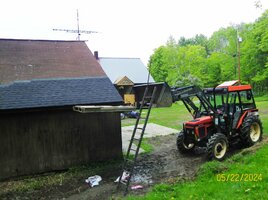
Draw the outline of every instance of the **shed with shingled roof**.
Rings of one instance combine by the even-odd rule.
[[[122,158],[121,125],[119,113],[92,113],[83,114],[72,111],[74,105],[120,105],[123,100],[89,49],[84,41],[67,41],[33,40],[0,39],[0,167],[0,179],[16,176],[65,169],[71,166],[110,159]]]

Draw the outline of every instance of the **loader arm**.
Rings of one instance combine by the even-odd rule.
[[[147,84],[135,85],[133,88],[133,92],[136,96],[136,102],[140,102],[142,99],[145,89],[148,88],[149,92],[150,95],[152,92],[153,87],[157,87],[157,91],[156,98],[154,102],[154,107],[168,107],[172,105],[172,103],[179,101],[182,101],[187,109],[193,117],[194,118],[201,116],[202,114],[211,115],[216,112],[214,108],[209,101],[206,95],[200,88],[200,87],[193,85],[194,86],[178,87],[171,87],[166,83],[149,83]]]
[[[196,86],[192,85],[194,86],[190,86],[182,87],[181,88],[175,87],[171,88],[171,93],[173,102],[180,101],[182,101],[187,109],[193,117],[194,118],[200,117],[200,116],[204,114],[207,115],[213,115],[215,112],[215,110],[204,93],[200,88],[201,87]]]

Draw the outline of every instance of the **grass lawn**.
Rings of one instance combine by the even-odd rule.
[[[261,119],[263,126],[264,133],[268,135],[268,100],[266,101],[259,101],[256,103],[259,110],[260,119]]]
[[[202,166],[195,180],[186,182],[179,182],[172,184],[160,184],[155,186],[152,191],[143,197],[138,197],[132,196],[127,199],[151,199],[155,200],[160,199],[221,199],[267,199],[268,195],[268,144],[262,145],[256,145],[252,148],[246,149],[222,162],[212,161],[213,162],[208,162]],[[182,105],[174,105],[169,108],[153,109],[150,121],[162,125],[179,129],[183,121],[189,120],[189,115],[186,116],[186,113]],[[263,125],[264,130],[264,135],[268,136],[268,98],[256,98],[256,102]]]
[[[192,119],[191,115],[188,112],[182,102],[176,102],[178,103],[174,103],[171,107],[165,108],[152,108],[148,123],[153,123],[157,124],[176,129],[178,130],[182,128],[182,125],[184,121]],[[122,120],[122,126],[134,125],[135,123],[135,119],[126,119]],[[143,112],[142,117],[145,117]],[[142,120],[139,122],[142,123]]]

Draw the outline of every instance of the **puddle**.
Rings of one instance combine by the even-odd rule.
[[[134,183],[151,184],[153,183],[152,176],[152,171],[151,169],[144,166],[136,166],[133,174],[131,178],[131,182]]]
[[[146,184],[151,184],[153,183],[152,178],[152,176],[151,175],[141,174],[134,174],[131,179],[132,184],[133,183]]]

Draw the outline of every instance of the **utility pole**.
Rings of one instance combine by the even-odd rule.
[[[237,32],[237,56],[238,70],[238,83],[241,84],[240,69],[240,43],[242,42],[242,38],[239,36],[238,29]]]
[[[77,33],[77,40],[80,40],[81,33],[88,34],[97,33],[99,33],[95,31],[81,30],[80,31],[79,18],[79,13],[77,8],[77,30],[63,29],[53,29],[53,31],[64,31],[70,33]]]

